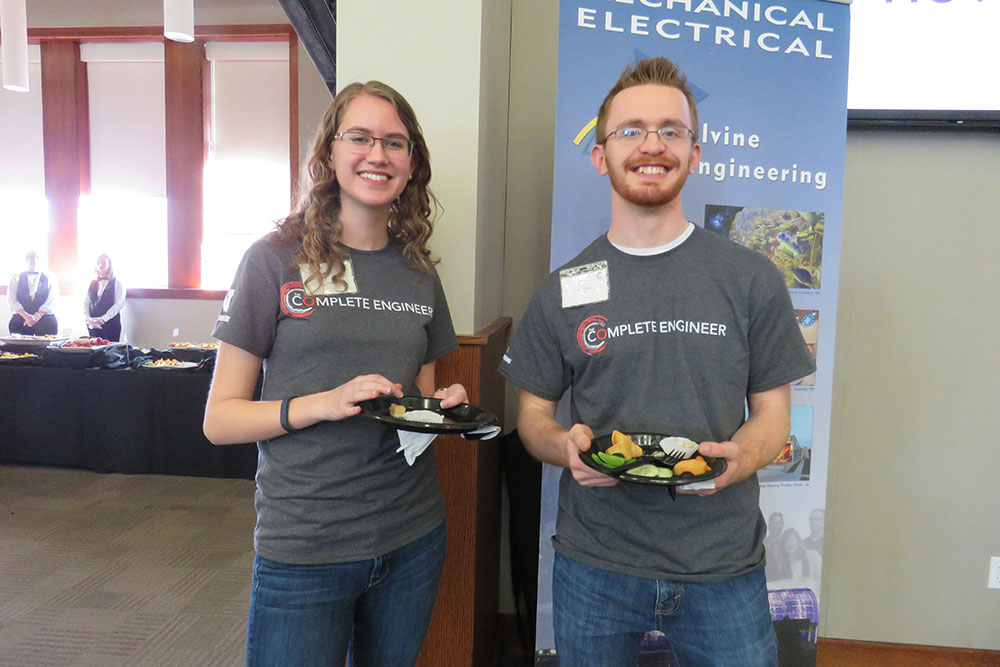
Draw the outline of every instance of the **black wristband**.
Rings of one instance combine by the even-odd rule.
[[[292,396],[282,400],[280,408],[280,426],[288,433],[294,432],[298,430],[290,425],[288,417],[289,407],[290,401],[298,396]]]

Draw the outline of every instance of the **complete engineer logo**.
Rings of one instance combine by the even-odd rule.
[[[290,317],[303,318],[307,317],[312,314],[316,306],[316,299],[305,291],[301,282],[289,282],[282,285],[280,296],[280,306],[282,311]]]
[[[584,353],[591,355],[597,354],[604,350],[608,337],[607,322],[607,318],[599,315],[594,315],[585,319],[578,328],[577,333],[577,341],[580,348]]]

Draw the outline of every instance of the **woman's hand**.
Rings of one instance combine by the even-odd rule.
[[[361,409],[357,404],[384,394],[399,397],[403,396],[401,384],[393,383],[381,375],[371,374],[356,377],[334,389],[322,393],[322,420],[335,421],[347,418],[360,413]]]
[[[433,393],[433,398],[441,399],[441,408],[450,408],[462,403],[468,402],[468,395],[464,386],[458,383],[456,383],[447,387],[438,389]]]

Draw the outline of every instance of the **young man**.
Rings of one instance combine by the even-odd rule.
[[[59,289],[54,274],[36,269],[37,251],[29,250],[26,255],[27,270],[13,275],[8,286],[8,303],[12,316],[7,327],[11,334],[32,335],[53,335],[58,333],[58,323],[54,313],[54,305]]]
[[[777,652],[763,575],[765,525],[759,509],[756,471],[780,453],[789,432],[790,383],[813,371],[781,273],[767,258],[693,225],[682,216],[680,193],[699,158],[696,108],[684,76],[671,61],[659,56],[626,68],[600,107],[592,163],[612,184],[610,231],[545,280],[534,295],[501,366],[501,373],[522,388],[518,426],[521,438],[535,458],[565,468],[560,481],[553,587],[556,648],[562,665],[635,665],[642,635],[651,629],[665,632],[681,665],[775,665]],[[615,430],[685,436],[700,443],[701,455],[726,458],[727,468],[711,489],[679,491],[675,502],[662,486],[621,482],[592,470],[579,460],[594,436]],[[556,401],[570,388],[572,428],[566,430],[555,421]]]

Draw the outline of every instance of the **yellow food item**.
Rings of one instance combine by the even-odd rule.
[[[401,417],[405,414],[406,410],[405,406],[397,404],[390,404],[389,408],[389,412],[390,416],[395,417]]]
[[[179,361],[175,359],[160,359],[147,363],[148,366],[156,367],[169,366],[176,366],[181,365]]]
[[[675,475],[679,475],[685,472],[691,473],[694,475],[700,475],[710,471],[710,467],[706,461],[699,455],[691,459],[681,461],[674,465],[673,470]]]
[[[637,458],[643,454],[642,448],[635,444],[630,436],[615,430],[611,435],[612,446],[604,451],[608,454],[617,454],[629,459]]]
[[[0,356],[0,358],[7,359],[21,358],[28,357],[36,357],[37,355],[30,353],[25,353],[19,354],[7,352],[3,352]]]

